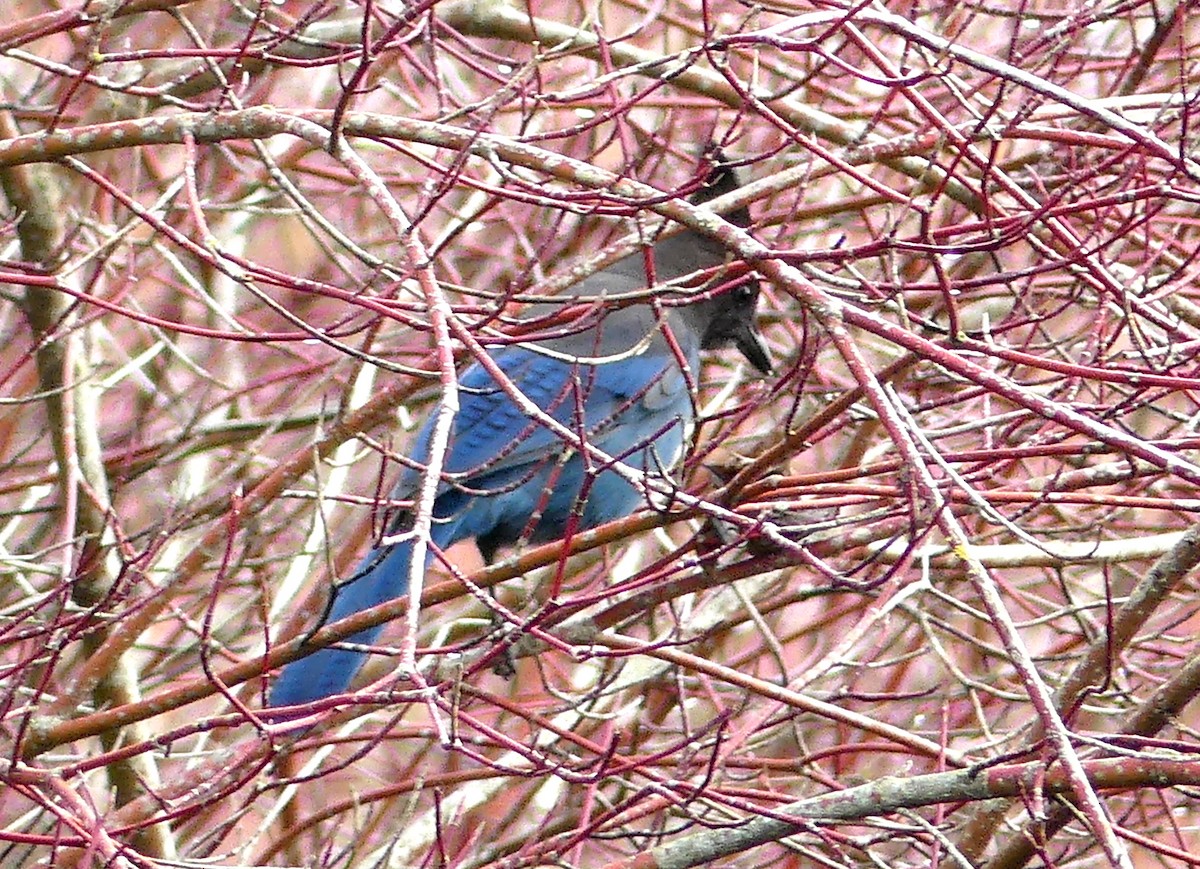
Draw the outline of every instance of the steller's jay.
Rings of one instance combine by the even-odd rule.
[[[553,336],[504,346],[487,351],[510,381],[545,413],[608,456],[650,477],[661,478],[678,462],[696,414],[688,381],[699,372],[699,350],[735,345],[760,372],[770,372],[769,359],[753,327],[758,285],[752,279],[693,303],[656,309],[646,302],[621,305],[599,297],[620,297],[723,264],[727,255],[723,245],[687,229],[652,246],[654,274],[647,276],[646,256],[637,251],[572,287],[572,298],[593,301],[579,320],[549,329]],[[499,548],[519,541],[544,542],[562,538],[574,516],[575,530],[585,530],[630,514],[646,501],[642,491],[596,457],[573,447],[558,434],[526,415],[483,367],[474,362],[459,376],[459,401],[433,512],[430,553],[472,537],[489,563]],[[407,593],[413,543],[404,540],[372,549],[346,583],[336,586],[323,623],[333,622]],[[345,691],[365,659],[365,653],[327,647],[286,666],[270,694],[271,706],[295,705]],[[692,201],[697,205],[738,188],[735,171],[717,162]],[[391,496],[394,501],[412,501],[420,484],[421,470],[406,466]],[[433,415],[418,434],[412,455],[417,466],[427,462]],[[405,531],[409,517],[403,511],[386,525],[389,535]],[[382,628],[376,627],[351,636],[350,643],[371,644]],[[747,228],[750,216],[745,207],[725,216],[731,223]],[[535,306],[559,311],[561,304]],[[718,275],[708,289],[722,284]]]

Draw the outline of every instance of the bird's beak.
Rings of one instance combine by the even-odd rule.
[[[755,368],[765,375],[771,374],[772,368],[769,357],[760,337],[750,322],[739,324],[733,336],[733,342],[736,347]]]

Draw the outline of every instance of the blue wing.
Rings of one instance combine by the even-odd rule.
[[[485,555],[524,536],[535,542],[560,537],[573,510],[584,529],[631,513],[643,499],[638,489],[590,455],[582,454],[550,427],[528,417],[481,366],[473,366],[461,377],[461,405],[443,468],[443,482],[434,516],[448,525],[453,540],[477,538]],[[694,414],[686,381],[675,359],[658,354],[634,355],[595,365],[565,362],[520,345],[496,352],[497,364],[520,391],[561,425],[616,460],[650,474],[660,474],[677,460]],[[414,455],[420,462],[428,457],[428,432],[423,432]],[[397,489],[411,490],[419,477],[417,471],[408,471]]]

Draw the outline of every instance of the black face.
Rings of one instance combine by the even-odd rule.
[[[764,374],[771,373],[770,359],[754,327],[756,306],[759,293],[758,281],[750,280],[703,304],[710,306],[708,311],[709,317],[701,342],[701,348],[714,349],[731,345],[736,347],[754,367]]]

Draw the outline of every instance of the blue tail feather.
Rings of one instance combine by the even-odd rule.
[[[347,582],[338,587],[329,614],[324,623],[329,624],[407,593],[413,545],[406,541],[381,549],[372,549]],[[286,706],[309,702],[346,691],[366,657],[365,653],[333,648],[325,648],[286,666],[274,686],[270,696],[270,706]],[[369,644],[375,641],[383,626],[376,626],[352,635],[346,642]]]

